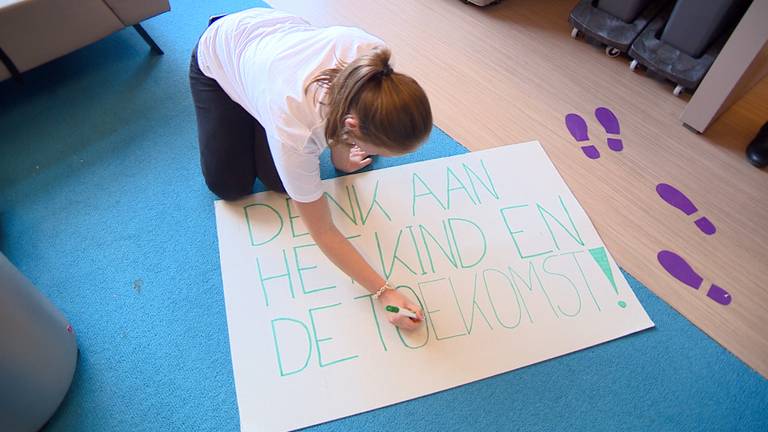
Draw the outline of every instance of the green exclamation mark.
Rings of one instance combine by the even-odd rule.
[[[589,251],[595,261],[596,261],[611,284],[616,294],[618,295],[618,289],[614,278],[612,272],[605,248],[603,247],[599,247],[597,248],[589,249]],[[624,308],[628,305],[623,301],[619,301],[618,304],[620,307]]]

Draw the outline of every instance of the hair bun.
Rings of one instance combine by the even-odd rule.
[[[380,47],[373,52],[371,56],[371,65],[377,73],[377,75],[383,77],[390,76],[394,71],[390,64],[391,52],[390,50],[384,47]]]

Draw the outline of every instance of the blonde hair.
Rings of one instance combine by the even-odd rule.
[[[328,90],[320,103],[327,107],[325,137],[330,146],[350,141],[350,131],[345,125],[345,119],[353,114],[358,118],[360,138],[372,144],[396,153],[405,153],[415,150],[428,136],[432,127],[432,116],[430,104],[424,90],[412,77],[394,71],[390,65],[391,52],[385,48],[378,48],[369,54],[363,55],[348,63],[337,61],[337,66],[320,71],[309,83],[304,90],[307,94],[313,85]]]

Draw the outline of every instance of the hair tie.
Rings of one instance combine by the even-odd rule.
[[[381,77],[385,77],[390,76],[393,72],[393,70],[389,64],[385,64],[379,73],[379,74]]]

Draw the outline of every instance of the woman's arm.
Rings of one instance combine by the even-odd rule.
[[[315,201],[307,203],[295,202],[297,208],[310,234],[323,253],[340,269],[371,293],[374,293],[387,282],[375,271],[337,228],[332,219],[327,201],[324,196]],[[419,320],[423,319],[422,311],[399,292],[392,290],[387,290],[378,299],[385,305],[392,305],[412,310],[418,314]],[[388,313],[390,322],[404,329],[413,329],[418,327],[419,323],[403,316]]]

